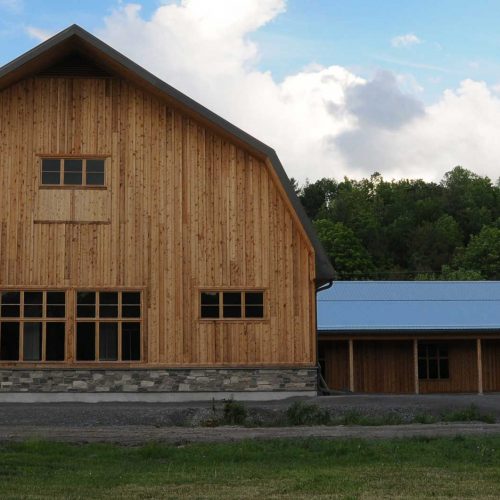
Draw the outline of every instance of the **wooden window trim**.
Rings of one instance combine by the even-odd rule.
[[[261,287],[241,287],[233,286],[231,287],[202,287],[198,289],[197,300],[198,321],[203,322],[246,323],[256,323],[269,322],[270,319],[268,315],[269,308],[267,296],[268,296],[268,289]],[[242,296],[241,304],[242,316],[235,318],[223,317],[223,294],[226,292],[240,292]],[[202,317],[201,312],[202,305],[201,300],[201,294],[205,292],[212,293],[216,292],[220,294],[218,307],[219,311],[219,317],[215,318],[208,318]],[[263,293],[263,300],[262,305],[264,309],[264,316],[260,318],[245,317],[246,310],[245,295],[247,293],[258,292]]]
[[[108,180],[109,160],[111,155],[78,155],[42,154],[37,155],[39,178],[39,189],[85,190],[108,190]],[[42,176],[43,160],[45,159],[57,159],[61,161],[60,178],[60,184],[42,184]],[[74,185],[64,184],[64,159],[73,160],[82,160],[82,184]],[[86,183],[87,163],[88,160],[104,160],[104,185],[89,185]]]
[[[19,323],[19,355],[18,360],[0,360],[0,365],[32,365],[36,364],[41,365],[53,364],[58,365],[66,363],[68,358],[67,346],[68,330],[68,297],[66,289],[56,288],[48,288],[33,286],[27,287],[6,286],[0,288],[0,293],[6,291],[19,291],[20,295],[19,308],[20,306],[20,313],[18,317],[8,317],[4,318],[0,316],[0,323]],[[46,360],[46,325],[49,323],[64,323],[65,327],[64,356],[62,360]],[[26,323],[42,323],[42,335],[41,356],[41,360],[24,360],[24,328]],[[42,292],[42,317],[26,317],[24,314],[24,294],[31,291],[38,291]],[[47,317],[47,292],[60,292],[65,294],[65,313],[64,317],[57,318]]]
[[[74,289],[73,316],[74,337],[73,341],[74,363],[80,365],[104,365],[108,364],[113,366],[118,365],[133,365],[145,363],[145,347],[144,343],[145,333],[145,325],[144,288],[117,287],[112,288],[79,287]],[[118,339],[117,360],[99,360],[100,334],[100,323],[114,323],[118,324]],[[95,360],[77,360],[77,327],[78,323],[95,323],[95,329],[94,345],[95,353]],[[139,360],[122,360],[122,327],[123,323],[137,323],[140,325]],[[118,293],[118,318],[101,318],[99,314],[100,296],[102,292],[109,292]],[[126,292],[140,293],[140,318],[127,318],[122,316],[122,293]],[[95,292],[96,294],[95,308],[96,314],[94,317],[78,317],[77,311],[78,303],[77,294],[82,291]]]

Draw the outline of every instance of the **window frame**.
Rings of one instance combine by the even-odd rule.
[[[68,328],[69,323],[68,304],[68,296],[67,289],[55,288],[31,287],[19,287],[4,287],[0,288],[0,294],[7,292],[20,292],[19,305],[19,315],[16,317],[2,317],[0,308],[0,323],[17,323],[19,326],[18,351],[18,360],[6,360],[0,359],[0,365],[9,364],[41,364],[45,365],[50,364],[62,364],[67,362],[68,356],[67,342],[69,333]],[[41,352],[40,360],[24,360],[24,344],[25,324],[41,323],[42,329]],[[47,360],[47,323],[58,323],[64,325],[64,352],[63,359],[59,360]],[[52,292],[64,293],[64,305],[65,309],[63,317],[47,317],[47,311],[48,302],[47,299],[47,294]],[[31,293],[34,292],[42,292],[42,315],[39,317],[25,316],[25,293]],[[0,343],[2,334],[2,328],[0,328]],[[0,307],[2,302],[0,296]]]
[[[242,322],[246,323],[253,322],[265,322],[269,320],[268,315],[269,308],[267,300],[268,293],[266,288],[260,287],[201,287],[198,289],[197,300],[198,320],[204,322],[229,322],[233,323]],[[239,291],[241,294],[241,301],[240,305],[242,313],[241,317],[224,317],[224,306],[223,293],[234,293]],[[219,293],[219,301],[218,305],[219,317],[202,317],[202,293]],[[246,293],[262,293],[263,295],[262,301],[263,313],[263,317],[246,317]]]
[[[108,183],[109,160],[111,155],[98,155],[46,154],[37,155],[38,160],[39,182],[39,189],[46,189],[81,190],[104,190],[108,189]],[[65,160],[82,160],[82,184],[64,184],[64,164]],[[91,160],[104,160],[104,183],[101,185],[87,184],[87,161]],[[43,184],[43,160],[51,160],[51,159],[60,161],[60,180],[59,184]]]
[[[74,296],[73,325],[73,344],[74,362],[77,364],[97,364],[101,365],[109,363],[114,365],[119,364],[143,364],[145,361],[144,346],[146,313],[144,305],[144,288],[106,288],[84,287],[78,287],[73,289]],[[100,360],[100,323],[114,323],[118,324],[117,333],[117,360]],[[92,323],[95,325],[94,346],[94,360],[77,360],[77,337],[78,323]],[[122,354],[123,348],[122,344],[123,328],[123,323],[135,323],[139,325],[139,359],[129,360],[122,360]],[[100,293],[118,293],[118,314],[116,318],[104,317],[100,317]],[[94,317],[78,317],[78,292],[88,292],[96,294],[95,303],[95,312]],[[123,317],[122,304],[123,306],[122,293],[138,293],[140,300],[140,314],[138,318]]]
[[[450,368],[449,345],[441,342],[423,342],[418,345],[417,359],[418,365],[418,379],[421,381],[431,382],[438,381],[445,381],[450,380]],[[431,361],[435,361],[436,365],[437,377],[430,377],[430,370],[429,366]],[[448,375],[445,377],[441,376],[441,361],[446,361]],[[420,362],[425,361],[426,371],[426,376],[421,376],[420,369]],[[421,356],[420,353],[420,348],[425,348],[425,355]],[[446,356],[442,356],[440,352],[442,350],[446,350]],[[433,352],[429,352],[431,348]]]

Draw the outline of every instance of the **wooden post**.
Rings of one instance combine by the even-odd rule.
[[[482,363],[482,350],[481,339],[477,337],[477,343],[476,341],[477,349],[477,359],[478,381],[478,392],[479,394],[483,394],[483,384]]]
[[[413,343],[413,350],[414,372],[414,380],[415,394],[419,394],[419,381],[418,360],[418,340],[414,338]]]
[[[354,392],[354,357],[353,344],[353,340],[349,339],[348,343],[349,349],[349,390],[350,392]]]

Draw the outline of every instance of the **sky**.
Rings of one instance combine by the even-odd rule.
[[[385,178],[417,178],[438,181],[457,164],[496,180],[500,175],[500,0],[271,0],[135,0],[0,0],[0,66],[75,22],[172,85],[277,150],[290,177],[313,181],[322,177],[363,177],[379,171]]]

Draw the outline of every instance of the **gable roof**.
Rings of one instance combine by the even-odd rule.
[[[473,330],[500,330],[500,281],[462,281],[458,282],[436,281],[379,281],[338,281],[329,289],[318,294],[317,309],[317,321],[319,333],[334,332],[402,331]]]
[[[306,214],[274,149],[261,142],[158,78],[88,32],[77,25],[73,25],[0,68],[0,91],[18,81],[55,65],[62,59],[75,52],[89,58],[104,71],[119,75],[145,88],[190,115],[194,115],[199,121],[216,129],[223,135],[228,136],[236,143],[250,150],[262,159],[267,159],[283,188],[315,251],[316,263],[316,282],[318,286],[334,279],[334,271],[309,219]]]

